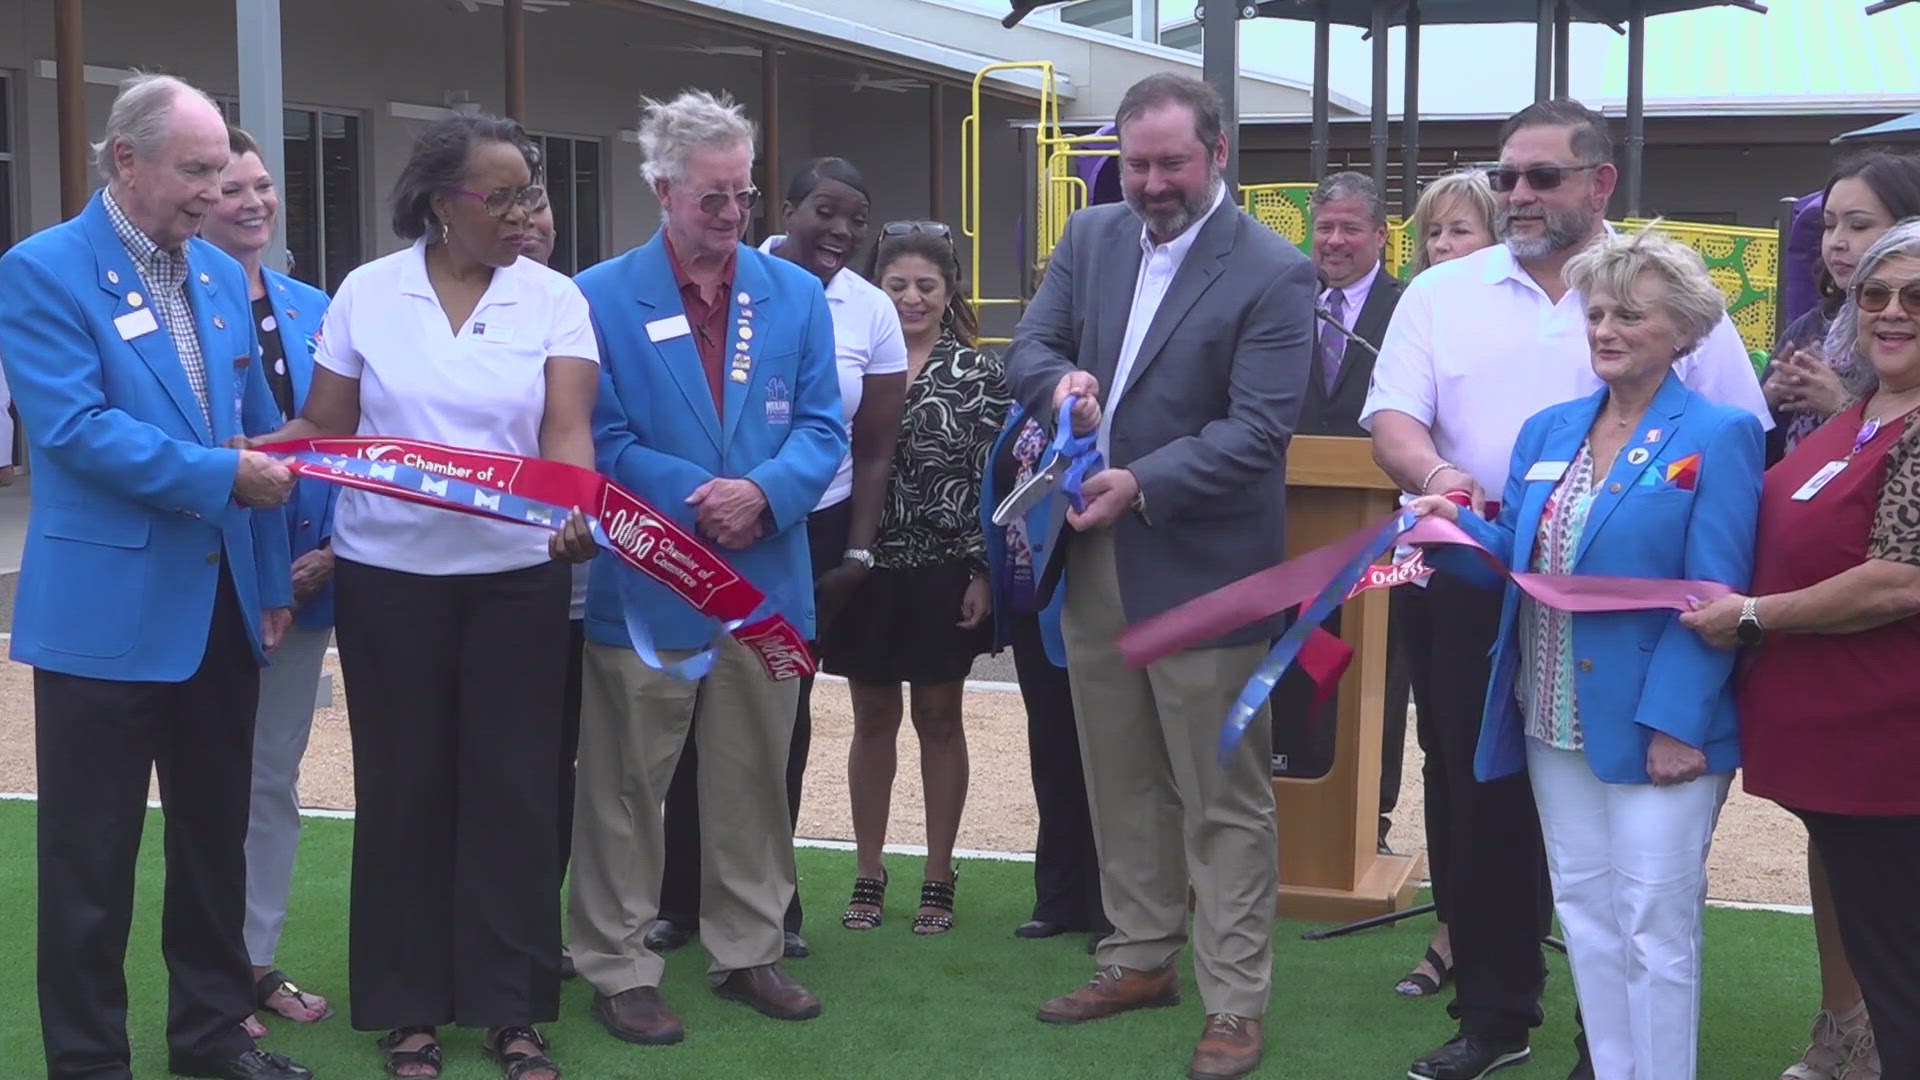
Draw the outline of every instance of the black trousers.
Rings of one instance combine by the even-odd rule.
[[[1404,585],[1389,589],[1389,613],[1385,697],[1382,731],[1382,762],[1380,800],[1382,839],[1397,804],[1402,783],[1406,723],[1410,703],[1417,709],[1429,700],[1431,674],[1430,651],[1426,639],[1416,639],[1413,628],[1420,616],[1413,609],[1424,609],[1427,599],[1425,587]]]
[[[557,771],[548,764],[558,759],[566,662],[569,569],[559,562],[495,574],[424,576],[339,560],[336,569],[336,633],[349,707],[357,805],[351,891],[349,974],[352,1026],[366,1031],[414,1025],[513,1026],[553,1020],[558,1016],[560,911],[556,872]]]
[[[559,774],[557,873],[559,884],[563,886],[571,854],[576,775],[583,682],[584,645],[585,641],[584,620],[570,620],[562,712]]]
[[[1038,814],[1034,872],[1035,900],[1031,918],[1076,930],[1110,931],[1102,904],[1097,858],[1067,669],[1054,666],[1046,655],[1038,616],[1024,614],[1012,621],[1012,650],[1021,696],[1026,710],[1031,776]]]
[[[136,860],[145,819],[149,776],[156,768],[165,817],[165,881],[160,947],[169,973],[168,1044],[172,1055],[198,1064],[229,1060],[253,1048],[239,1025],[253,1007],[252,980],[242,936],[254,718],[260,675],[229,572],[223,564],[201,665],[184,683],[116,682],[36,669],[34,676],[38,802],[38,998],[49,1080],[131,1078],[124,962],[133,910]]]
[[[664,803],[664,866],[658,918],[691,929],[699,925],[701,888],[699,851],[701,842],[697,794],[698,756],[691,726]],[[807,525],[814,579],[841,564],[847,547],[851,507],[851,498],[809,514]],[[791,820],[797,824],[803,782],[810,749],[811,723],[810,702],[814,681],[811,677],[801,680],[797,711],[786,767],[786,784]],[[798,934],[804,921],[799,892],[797,888],[784,916],[785,931]],[[816,625],[816,639],[823,628]]]
[[[1522,1040],[1541,1020],[1540,996],[1546,976],[1541,943],[1551,928],[1552,900],[1542,840],[1528,777],[1523,772],[1482,784],[1474,776],[1474,762],[1490,671],[1489,653],[1497,636],[1502,595],[1438,572],[1430,580],[1424,610],[1415,609],[1409,624],[1411,642],[1425,644],[1430,665],[1430,702],[1418,711],[1419,737],[1425,754],[1425,811],[1430,861],[1437,894],[1444,896],[1454,955],[1457,994],[1449,1009],[1464,1033],[1504,1040]]]
[[[1920,886],[1920,816],[1868,817],[1798,811],[1826,868],[1846,954],[1863,991],[1886,1078],[1920,1078],[1920,916],[1913,899]]]

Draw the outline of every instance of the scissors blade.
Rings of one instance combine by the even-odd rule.
[[[994,525],[1004,527],[1023,516],[1033,507],[1055,493],[1065,474],[1065,463],[1056,457],[1015,488],[996,508],[991,519]]]

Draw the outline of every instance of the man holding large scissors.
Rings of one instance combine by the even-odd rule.
[[[1030,414],[1053,417],[1066,410],[1074,435],[1091,435],[1108,467],[1079,479],[1065,469],[1055,490],[1072,497],[1071,526],[1042,575],[1045,594],[1066,574],[1063,626],[1076,713],[1088,718],[1081,740],[1107,916],[1116,930],[1098,946],[1099,970],[1087,986],[1042,1005],[1040,1020],[1072,1024],[1179,1001],[1175,961],[1187,936],[1187,890],[1193,886],[1195,970],[1208,1021],[1189,1067],[1192,1078],[1239,1077],[1258,1067],[1271,975],[1271,936],[1278,871],[1266,709],[1223,765],[1215,759],[1220,724],[1280,624],[1271,619],[1135,671],[1124,666],[1114,641],[1131,624],[1282,560],[1284,538],[1285,452],[1306,389],[1312,339],[1314,269],[1297,249],[1230,204],[1221,176],[1228,146],[1216,93],[1197,80],[1161,73],[1132,86],[1116,113],[1125,204],[1084,209],[1070,220],[1006,358],[1008,382]],[[1038,486],[1015,496],[1030,499],[1052,493]],[[1067,453],[1095,451],[1062,438]]]

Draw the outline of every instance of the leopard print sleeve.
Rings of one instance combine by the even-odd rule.
[[[1869,539],[1868,557],[1896,562],[1912,566],[1920,566],[1920,411],[1910,415],[1898,442],[1888,451],[1884,481]]]

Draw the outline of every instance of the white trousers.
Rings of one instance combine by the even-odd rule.
[[[290,625],[262,674],[255,724],[250,814],[246,844],[247,883],[244,937],[252,966],[272,967],[286,913],[301,823],[297,794],[298,769],[307,747],[325,653],[332,636],[331,628],[307,629]]]
[[[1692,1080],[1696,1077],[1707,853],[1732,773],[1709,774],[1680,785],[1608,784],[1595,777],[1582,752],[1558,750],[1529,738],[1528,764],[1549,866],[1557,914],[1564,934],[1597,1080]]]

